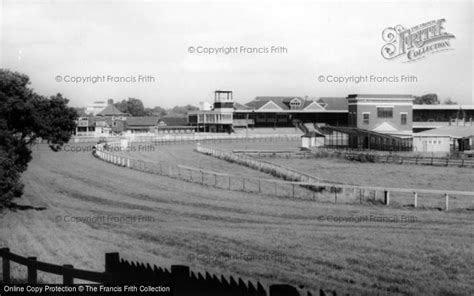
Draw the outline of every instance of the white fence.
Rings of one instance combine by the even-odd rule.
[[[251,176],[245,177],[211,171],[177,164],[173,164],[161,161],[153,161],[140,159],[125,155],[115,154],[104,149],[104,144],[95,145],[94,155],[100,159],[118,166],[126,167],[135,170],[168,177],[212,187],[230,190],[249,192],[281,197],[337,203],[375,203],[388,205],[393,204],[416,207],[434,208],[447,210],[451,208],[472,208],[474,192],[418,189],[380,187],[372,186],[360,186],[334,183],[323,180],[292,170],[242,155],[236,155],[228,151],[198,145],[196,149],[202,153],[214,156],[224,160],[237,163],[272,174],[285,180],[257,178]],[[118,149],[120,141],[106,144]]]
[[[200,133],[178,134],[180,133],[172,134],[163,134],[144,133],[140,134],[128,134],[121,137],[120,136],[100,137],[74,137],[73,142],[96,142],[101,139],[113,141],[121,139],[126,139],[132,142],[148,142],[152,143],[159,142],[182,142],[195,141],[218,140],[250,140],[254,139],[256,140],[260,139],[265,140],[265,139],[282,140],[286,140],[290,141],[299,140],[302,134],[301,133],[289,134],[243,134],[209,133]]]

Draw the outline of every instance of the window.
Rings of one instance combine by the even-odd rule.
[[[295,110],[299,109],[301,105],[301,101],[299,99],[295,98],[294,99],[290,101],[290,109]]]
[[[402,113],[401,116],[401,125],[406,125],[407,123],[407,114]]]
[[[392,118],[393,116],[393,107],[378,107],[377,110],[377,116],[380,118]]]
[[[370,113],[363,113],[363,124],[368,125],[369,123]]]

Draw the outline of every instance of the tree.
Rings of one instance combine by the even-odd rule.
[[[46,98],[35,93],[29,86],[30,82],[28,76],[0,68],[0,205],[8,205],[13,198],[22,196],[23,185],[20,180],[21,173],[25,171],[31,158],[31,148],[39,138],[46,141],[52,150],[56,151],[60,149],[62,145],[68,142],[75,127],[75,121],[78,117],[75,109],[67,106],[68,100],[60,94]]]
[[[173,116],[184,117],[190,111],[200,110],[198,109],[200,108],[187,104],[189,105],[183,106],[176,106],[169,110],[168,114]]]
[[[166,116],[167,114],[167,110],[159,106],[157,106],[152,109],[152,115],[157,116]]]
[[[443,103],[447,105],[457,105],[458,103],[454,101],[450,98],[449,97],[445,99]]]
[[[124,113],[128,113],[133,116],[144,116],[148,115],[141,100],[140,99],[132,98],[128,98],[128,100],[123,100],[120,102],[114,104],[120,111]]]
[[[439,102],[437,94],[427,94],[420,97],[415,96],[414,104],[438,104],[441,102]]]

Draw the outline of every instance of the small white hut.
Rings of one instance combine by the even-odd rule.
[[[308,149],[314,147],[320,147],[324,146],[325,136],[322,134],[316,131],[311,131],[301,136],[301,148],[306,148]]]

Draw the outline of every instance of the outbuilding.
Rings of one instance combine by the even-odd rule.
[[[416,152],[443,152],[448,153],[452,151],[463,151],[470,150],[473,145],[474,133],[474,128],[470,126],[447,126],[413,134],[413,150]]]
[[[322,134],[316,131],[309,131],[301,137],[301,146],[302,148],[306,148],[308,149],[314,147],[320,147],[324,146],[325,140],[325,135]]]

